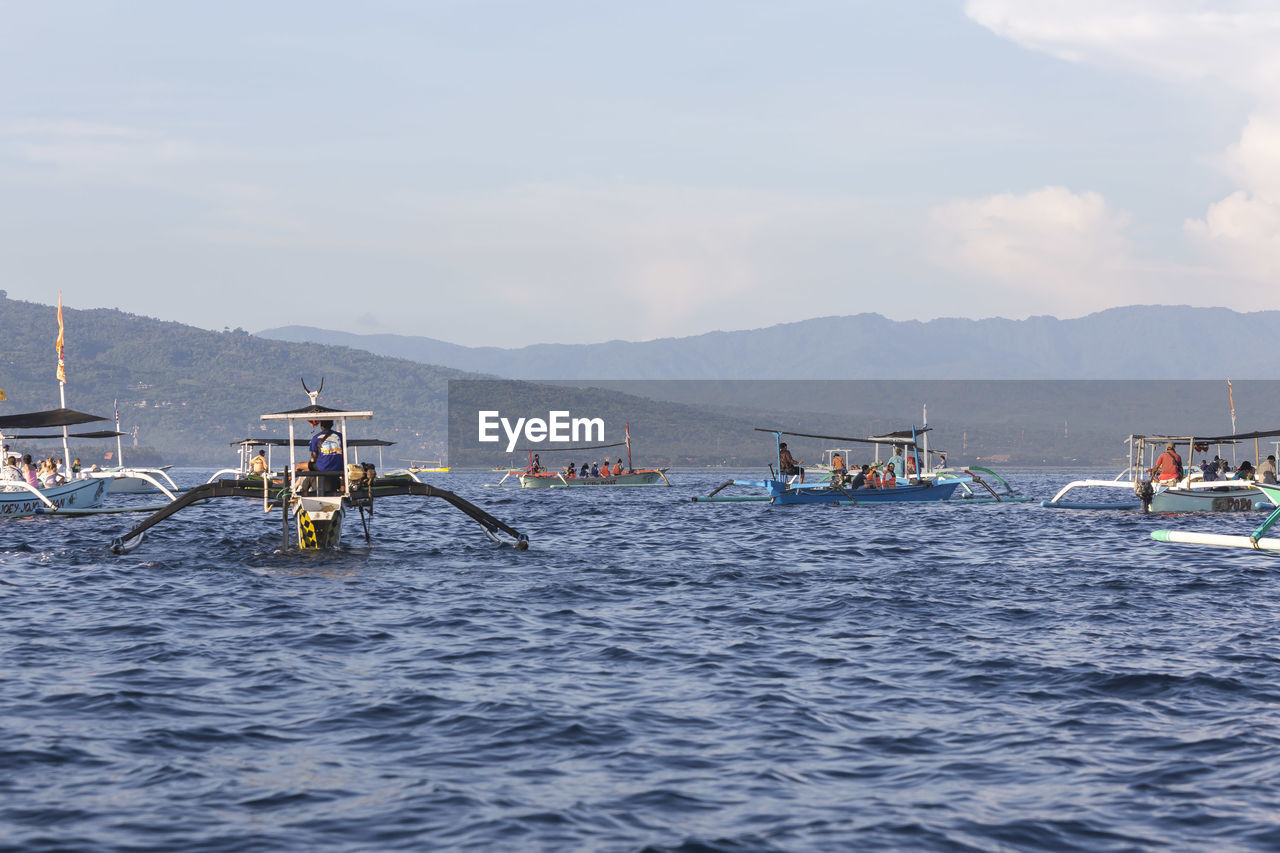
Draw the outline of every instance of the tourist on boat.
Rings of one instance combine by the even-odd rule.
[[[578,475],[579,479],[584,479],[590,477],[591,473],[588,463],[581,463]]]
[[[609,460],[606,458],[603,463],[600,467],[599,471],[601,477],[606,477],[610,476],[611,470],[611,466]]]
[[[1165,450],[1157,459],[1149,473],[1154,481],[1160,484],[1175,483],[1183,477],[1183,463],[1180,455],[1176,452],[1174,443],[1170,442],[1166,444]]]
[[[780,473],[784,476],[797,476],[796,484],[802,484],[804,481],[804,469],[801,467],[803,460],[795,460],[788,448],[788,444],[784,442],[779,445],[779,457]]]
[[[1245,460],[1240,465],[1235,474],[1236,479],[1245,480],[1255,480],[1255,474],[1251,461]]]
[[[887,489],[891,489],[896,487],[896,479],[897,479],[893,465],[887,465],[886,469],[881,479],[881,487]]]
[[[831,468],[833,472],[847,470],[846,462],[843,456],[840,453],[836,452],[832,454]]]
[[[298,464],[297,471],[334,472],[341,472],[343,464],[342,443],[342,434],[333,429],[333,420],[310,421],[312,426],[319,426],[319,430],[311,439],[309,446],[311,455],[309,460]],[[318,483],[315,478],[306,478],[302,485],[306,489],[321,493],[328,491],[336,485],[325,478]],[[308,487],[306,481],[311,481],[312,485]]]
[[[38,478],[40,487],[45,488],[51,488],[59,484],[59,476],[54,458],[50,457],[41,462],[39,467]]]
[[[612,475],[616,477],[623,474],[623,468],[620,457],[615,464],[612,470]]]
[[[1212,482],[1217,480],[1216,463],[1211,463],[1207,460],[1202,460],[1201,465],[1202,481],[1207,482]]]
[[[851,491],[862,488],[866,486],[869,469],[868,465],[864,464],[855,474],[849,482],[848,487]]]
[[[540,473],[543,470],[540,462],[540,455],[535,453],[533,457],[532,469],[531,473],[536,474]]]
[[[17,466],[17,457],[10,455],[6,459],[3,467],[0,467],[0,480],[17,481],[23,481],[24,479],[21,469]]]
[[[896,478],[905,477],[905,460],[902,455],[900,446],[893,446],[893,454],[887,461],[888,469]]]
[[[21,468],[21,472],[25,480],[30,486],[39,487],[39,470],[30,454],[24,454]]]
[[[74,458],[72,463],[71,472],[73,476],[77,476],[81,473],[82,465],[81,460],[78,458]]]
[[[879,489],[882,485],[882,479],[879,466],[870,469],[870,472],[868,480],[868,487],[872,489]]]
[[[266,458],[265,450],[259,450],[257,455],[252,458],[249,465],[249,474],[262,475],[268,472],[269,468]]]
[[[1265,484],[1277,484],[1277,473],[1276,460],[1274,455],[1269,455],[1266,459],[1260,466],[1258,470],[1258,481]]]
[[[600,478],[600,470],[598,464],[593,463],[590,472],[590,476],[594,478]]]
[[[576,479],[576,469],[573,463],[568,463],[563,476],[566,479]]]

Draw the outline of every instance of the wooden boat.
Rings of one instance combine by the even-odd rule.
[[[537,454],[559,452],[582,452],[626,446],[627,450],[627,466],[625,471],[616,475],[603,475],[595,477],[569,477],[566,472],[537,470],[533,448],[523,448],[529,455],[529,463],[524,470],[508,468],[502,479],[495,486],[503,487],[511,479],[522,488],[577,488],[628,487],[672,485],[666,477],[667,468],[647,468],[635,469],[632,464],[629,422],[624,428],[624,442],[578,447],[539,449]]]
[[[877,436],[862,438],[840,437],[756,428],[775,437],[775,467],[770,465],[770,477],[762,480],[730,480],[714,489],[709,495],[693,497],[694,502],[726,502],[766,501],[775,505],[805,505],[810,504],[851,505],[905,502],[934,502],[951,500],[962,486],[968,494],[974,494],[974,486],[985,488],[991,497],[977,500],[1010,501],[1025,500],[1013,496],[1008,484],[1001,479],[1009,493],[1003,496],[990,487],[982,478],[968,470],[935,470],[929,467],[926,435],[928,427]],[[801,483],[782,474],[781,447],[783,436],[846,442],[859,445],[893,444],[906,448],[913,458],[917,475],[897,480],[894,486],[886,488],[851,488],[847,473],[840,470],[831,471],[811,482]],[[720,492],[732,486],[746,486],[761,490],[765,493],[746,497],[734,495],[719,496]]]
[[[1265,536],[1280,519],[1280,485],[1257,483],[1256,488],[1265,495],[1267,501],[1275,507],[1261,524],[1246,536],[1220,534],[1205,532],[1169,530],[1165,529],[1152,531],[1150,535],[1152,539],[1160,542],[1222,547],[1242,548],[1259,551],[1280,552],[1280,538]]]
[[[152,491],[164,494],[171,501],[177,495],[154,477],[151,469],[120,468],[104,471],[83,471],[76,475],[64,469],[64,484],[46,488],[32,486],[24,481],[6,480],[0,482],[0,516],[11,518],[42,514],[84,515],[103,505],[103,500],[112,482],[124,476],[148,484]],[[67,446],[68,439],[96,439],[114,437],[119,433],[111,430],[69,433],[67,428],[107,419],[102,417],[65,408],[53,410],[13,414],[0,417],[0,440],[30,441],[60,438],[64,441],[64,460],[70,456]],[[31,429],[44,430],[61,427],[61,432],[25,432]]]
[[[1205,481],[1199,468],[1189,463],[1195,452],[1207,453],[1212,446],[1228,446],[1239,441],[1280,435],[1280,430],[1267,430],[1239,435],[1206,437],[1158,435],[1132,435],[1128,437],[1129,457],[1128,465],[1111,480],[1087,479],[1074,481],[1062,487],[1052,499],[1040,502],[1043,507],[1063,509],[1108,510],[1139,510],[1150,513],[1271,511],[1276,505],[1254,482],[1228,479]],[[1152,482],[1147,473],[1154,465],[1156,453],[1168,443],[1185,446],[1188,460],[1183,477],[1175,483],[1162,484]],[[1067,500],[1071,493],[1102,489],[1125,493],[1120,500],[1102,501]]]
[[[407,470],[413,473],[447,473],[451,471],[451,466],[442,466],[442,460],[401,460],[408,463]]]
[[[304,408],[261,415],[264,422],[282,422],[288,427],[289,468],[258,478],[235,476],[221,478],[196,487],[111,542],[114,553],[125,553],[139,547],[146,531],[189,506],[219,498],[242,498],[262,501],[264,511],[281,510],[282,548],[294,543],[298,549],[329,549],[339,545],[345,518],[357,512],[367,542],[370,538],[369,525],[376,500],[397,496],[439,497],[477,522],[492,541],[526,551],[529,537],[455,494],[421,482],[410,475],[378,477],[373,464],[346,463],[340,471],[298,471],[298,448],[307,444],[294,436],[296,424],[306,421],[334,421],[341,437],[343,460],[352,459],[347,431],[348,422],[371,420],[372,411],[334,410],[316,403],[324,381],[314,393],[302,383],[312,402]]]

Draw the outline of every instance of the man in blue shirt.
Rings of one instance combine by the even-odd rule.
[[[320,429],[312,438],[309,445],[311,456],[309,461],[298,464],[298,471],[341,472],[343,463],[342,444],[342,434],[333,429],[333,420],[324,420],[319,422]],[[316,491],[319,494],[332,491],[333,487],[342,483],[339,478],[335,484],[332,478],[322,478]],[[317,478],[305,478],[314,482]],[[311,425],[315,426],[317,422],[313,421]]]
[[[900,479],[905,477],[905,460],[901,453],[901,448],[897,446],[893,446],[893,455],[887,460],[887,464],[891,465],[893,469],[895,477]]]

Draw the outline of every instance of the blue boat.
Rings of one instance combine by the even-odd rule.
[[[988,489],[995,500],[1020,500],[1011,496],[1002,498],[971,473],[962,471],[933,471],[927,466],[928,451],[917,443],[919,435],[927,429],[913,429],[890,435],[861,439],[799,433],[757,428],[757,431],[774,434],[776,444],[776,474],[772,465],[770,478],[756,481],[732,480],[723,484],[706,496],[693,497],[694,502],[768,502],[775,505],[797,505],[818,504],[851,506],[855,505],[906,502],[934,502],[951,500],[958,488],[964,487],[966,495],[973,495],[972,486],[976,484]],[[850,488],[844,471],[835,472],[811,483],[797,483],[782,473],[782,435],[871,444],[891,443],[907,448],[914,458],[912,469],[923,474],[899,480],[892,486],[875,488]],[[764,494],[748,496],[732,495],[718,496],[719,492],[731,486],[747,486],[763,490]]]

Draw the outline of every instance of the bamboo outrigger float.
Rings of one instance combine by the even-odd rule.
[[[496,543],[512,545],[516,550],[527,550],[529,538],[458,495],[421,482],[411,475],[378,477],[372,464],[344,464],[338,472],[298,470],[297,448],[308,444],[295,438],[295,425],[304,421],[335,421],[341,436],[344,463],[348,457],[347,422],[372,419],[372,411],[335,410],[316,403],[324,381],[314,393],[303,384],[312,404],[300,409],[262,415],[261,420],[287,423],[290,464],[288,468],[258,478],[242,476],[237,472],[189,490],[183,496],[112,541],[111,550],[119,555],[139,547],[145,532],[186,507],[212,499],[232,497],[262,500],[264,513],[279,508],[282,512],[282,546],[288,548],[293,540],[299,549],[329,549],[339,545],[344,519],[354,509],[359,515],[366,541],[370,541],[369,526],[376,499],[397,496],[439,497],[480,524],[486,536]]]
[[[1280,552],[1280,538],[1264,536],[1280,519],[1280,485],[1259,483],[1255,485],[1275,507],[1265,520],[1249,534],[1244,536],[1191,531],[1181,531],[1164,529],[1152,531],[1150,535],[1152,539],[1160,542],[1249,549],[1259,551]]]
[[[1043,507],[1061,509],[1106,510],[1140,510],[1149,513],[1271,511],[1275,506],[1274,498],[1270,498],[1251,481],[1231,480],[1204,480],[1201,470],[1191,463],[1196,450],[1206,454],[1212,446],[1232,445],[1239,441],[1280,435],[1280,431],[1274,429],[1236,435],[1199,437],[1188,435],[1132,435],[1128,437],[1129,459],[1127,466],[1113,480],[1091,479],[1073,481],[1060,489],[1052,499],[1040,502]],[[1183,475],[1176,483],[1153,483],[1147,472],[1154,464],[1156,450],[1170,443],[1187,448],[1187,456]],[[1109,501],[1074,501],[1065,499],[1074,491],[1087,489],[1123,490],[1132,493],[1132,499]]]

